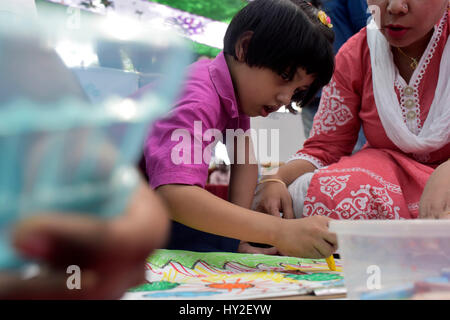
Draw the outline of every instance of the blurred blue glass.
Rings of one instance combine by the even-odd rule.
[[[91,17],[75,23],[65,14],[50,12],[39,12],[39,21],[10,24],[2,24],[9,19],[0,20],[0,270],[20,267],[25,263],[10,246],[10,237],[14,224],[21,219],[41,213],[56,212],[83,213],[107,218],[122,213],[139,181],[136,164],[142,153],[142,147],[152,121],[168,112],[181,86],[185,67],[191,60],[191,55],[183,41],[166,30],[159,30],[156,26],[116,17]],[[128,97],[144,86],[146,87],[138,100]]]

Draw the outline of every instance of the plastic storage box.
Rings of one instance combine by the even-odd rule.
[[[444,269],[450,268],[450,220],[445,220],[355,221],[334,221],[330,222],[329,229],[337,234],[340,255],[343,260],[344,279],[347,290],[347,298],[352,299],[360,299],[370,294],[378,292],[397,292],[394,298],[401,298],[403,294],[408,294],[413,287],[415,282],[424,280],[428,278],[441,276]],[[380,299],[390,296],[386,295],[379,295]]]

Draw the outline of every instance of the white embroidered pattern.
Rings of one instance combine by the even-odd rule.
[[[322,168],[325,166],[324,163],[317,158],[304,153],[298,152],[290,158],[289,159],[287,162],[300,159],[305,160],[311,163],[317,168]]]
[[[337,126],[342,126],[349,122],[354,117],[350,109],[344,103],[344,98],[340,96],[340,91],[336,89],[336,82],[332,79],[328,85],[323,88],[321,103],[318,112],[314,119],[313,126],[310,134],[310,138],[316,135],[330,131],[336,131]]]
[[[352,167],[354,168],[334,169],[330,169],[332,170],[326,169],[324,168],[320,170],[320,173],[345,173],[362,172],[368,175],[382,185],[389,191],[398,194],[402,194],[402,191],[400,186],[385,180],[380,176],[373,172],[367,169],[358,167]]]
[[[343,190],[346,188],[350,175],[346,175],[344,176],[329,176],[321,177],[318,179],[321,186],[320,191],[324,194],[328,196],[332,199],[334,199],[334,196],[338,194]]]
[[[351,197],[345,198],[334,208],[329,208],[323,203],[319,202],[315,202],[316,198],[314,197],[305,197],[304,216],[305,217],[316,215],[330,216],[334,214],[333,218],[357,220],[357,219],[368,220],[379,219],[377,220],[396,219],[404,219],[399,216],[400,207],[394,206],[393,201],[384,187],[375,187],[368,184],[366,185],[361,185],[359,190],[353,191],[350,192]]]
[[[423,127],[420,118],[420,111],[421,111],[419,95],[419,86],[435,52],[443,33],[443,29],[448,19],[448,15],[446,14],[439,24],[430,41],[430,44],[427,48],[422,58],[419,63],[419,72],[415,72],[408,85],[402,77],[401,77],[397,71],[395,85],[400,94],[400,103],[403,119],[409,130],[416,135],[418,135]],[[408,86],[413,89],[413,93],[409,96],[406,94],[404,89]],[[416,117],[412,119],[408,118],[408,113],[414,112]],[[411,103],[411,100],[414,104],[414,108],[408,107],[407,103]]]
[[[395,85],[400,94],[400,105],[403,119],[408,128],[413,134],[418,135],[422,129],[422,125],[420,121],[420,104],[418,92],[416,88],[412,88],[414,93],[410,96],[407,96],[404,92],[406,85],[402,85],[398,79],[395,81]],[[409,112],[414,112],[415,118],[411,119],[407,117]],[[407,103],[413,103],[414,107],[406,107]]]

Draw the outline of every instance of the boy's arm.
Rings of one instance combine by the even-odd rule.
[[[217,197],[200,187],[188,185],[172,185],[159,186],[156,190],[165,202],[169,210],[172,219],[178,222],[198,230],[250,242],[269,244],[277,248],[280,253],[285,255],[309,258],[322,258],[331,255],[337,248],[336,236],[328,231],[329,218],[317,216],[300,219],[282,219],[269,215],[240,207]]]
[[[188,185],[163,185],[156,189],[157,194],[161,195],[165,201],[169,210],[172,219],[178,222],[201,231],[207,232],[223,236],[244,240],[265,243],[275,243],[276,231],[273,226],[272,217],[263,213],[258,213],[231,203],[219,198],[200,187]]]
[[[257,181],[258,173],[258,166],[255,164],[235,164],[231,166],[231,176],[229,188],[229,201],[232,203],[247,209],[251,208]],[[238,252],[242,253],[261,254],[277,254],[278,252],[275,247],[260,247],[242,240],[238,248]]]
[[[246,136],[245,139],[245,150],[237,150],[238,143],[235,140],[234,147],[234,158],[231,167],[231,171],[228,198],[230,202],[245,208],[250,209],[252,204],[258,177],[258,166],[254,154],[252,141],[250,137]],[[245,152],[245,163],[239,164],[237,155],[239,151]]]
[[[231,174],[228,195],[229,201],[235,204],[245,208],[250,209],[252,203],[257,182],[258,172],[258,165],[254,164],[232,164],[231,167]]]
[[[251,137],[245,136],[245,164],[239,164],[235,155],[233,164],[231,166],[231,172],[228,198],[230,202],[247,209],[250,209],[252,204],[256,187],[258,176],[258,167],[254,154]],[[261,254],[277,254],[278,252],[275,247],[256,247],[246,241],[242,241],[239,245],[238,252],[242,253]],[[236,140],[235,143],[234,155],[238,154],[237,145]]]

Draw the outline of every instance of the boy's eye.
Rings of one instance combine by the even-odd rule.
[[[280,75],[283,80],[288,81],[290,80],[289,75],[287,72],[282,72],[284,73],[280,73],[282,74]]]

